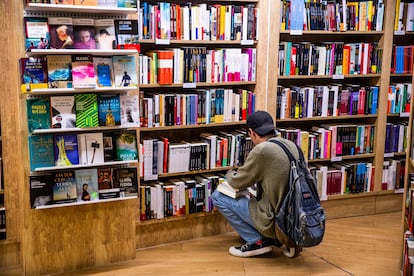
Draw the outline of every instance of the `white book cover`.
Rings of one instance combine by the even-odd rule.
[[[124,126],[137,126],[137,128],[140,124],[140,119],[139,100],[139,96],[137,95],[120,95],[120,105],[121,121],[121,125]]]
[[[406,25],[406,31],[414,31],[414,2],[409,2],[411,3],[407,3],[407,11],[405,27]]]
[[[307,117],[309,118],[313,117],[313,112],[314,104],[313,106],[314,100],[314,88],[312,87],[308,87],[307,90],[307,109]]]
[[[106,19],[94,19],[96,37],[95,35],[96,43],[96,47],[97,49],[106,50],[113,50],[116,43],[115,28],[115,26],[114,19],[104,18]]]
[[[248,18],[248,8],[246,7],[244,7],[242,13],[243,14],[242,21],[242,40],[245,41],[246,41],[248,36],[247,32]]]
[[[68,96],[50,96],[50,103],[52,111],[52,128],[75,128],[76,124],[75,99],[73,95]]]
[[[183,22],[182,39],[185,40],[190,40],[190,18],[189,14],[190,14],[189,8],[188,6],[184,6],[182,10],[182,18]]]
[[[96,164],[100,164],[104,163],[104,156],[103,137],[103,133],[84,133],[82,134],[78,134],[79,159],[79,163],[84,165],[87,164],[95,165]]]

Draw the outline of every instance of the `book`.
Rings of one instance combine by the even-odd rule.
[[[138,154],[136,142],[136,136],[134,131],[125,131],[123,132],[115,133],[115,144],[116,160],[121,161],[126,161],[130,160],[133,161],[137,160]]]
[[[120,193],[120,197],[125,197],[138,196],[138,183],[137,172],[137,168],[133,167],[127,167],[125,168],[117,168],[116,171],[116,181],[119,182]]]
[[[115,161],[116,158],[115,153],[115,148],[114,141],[112,133],[106,133],[108,132],[104,133],[103,134],[103,144],[104,158],[104,162],[110,162]]]
[[[120,98],[118,94],[99,94],[97,97],[98,106],[98,110],[99,126],[110,126],[121,125],[120,102]]]
[[[97,98],[96,94],[75,94],[76,112],[76,127],[84,128],[89,127],[99,127]]]
[[[73,48],[78,49],[96,49],[95,32],[95,28],[94,19],[90,18],[73,18],[72,20],[74,36],[74,41]]]
[[[113,67],[112,58],[110,57],[95,57],[94,55],[93,59],[94,69],[95,73],[96,83],[98,87],[109,87],[113,86]]]
[[[75,177],[77,185],[77,200],[80,201],[90,201],[99,200],[98,187],[98,175],[96,167],[91,169],[86,169],[76,170],[75,173]]]
[[[98,2],[98,0],[72,0],[74,1],[74,5],[91,6],[97,6]]]
[[[48,77],[48,88],[72,88],[72,57],[69,55],[47,55],[46,58]]]
[[[73,48],[74,41],[73,32],[72,17],[48,17],[48,23],[50,31],[50,48],[55,49],[68,49]]]
[[[48,22],[48,18],[34,17],[24,17],[25,37],[25,48],[27,52],[33,49],[46,49],[50,48],[50,35]]]
[[[116,42],[118,46],[124,45],[127,44],[137,44],[139,39],[138,34],[138,21],[133,19],[115,19],[114,24],[115,22],[115,32]]]
[[[47,174],[36,175],[32,175],[29,177],[30,187],[30,205],[32,209],[39,207],[48,205],[52,204],[52,194],[54,182],[54,177],[52,173],[45,173]]]
[[[50,99],[51,110],[52,128],[74,128],[76,125],[75,97],[73,95],[69,96],[51,96]]]
[[[50,0],[50,4],[51,3],[58,5],[73,5],[74,3],[73,1],[75,0]],[[45,0],[45,3],[49,3],[49,1]]]
[[[140,126],[140,119],[139,100],[139,96],[137,95],[120,95],[120,107],[121,125],[124,126]]]
[[[248,195],[249,193],[247,189],[241,190],[236,189],[229,185],[227,181],[222,181],[217,187],[216,189],[221,193],[233,198],[237,198],[239,197]]]
[[[137,2],[139,1],[135,0],[118,0],[118,7],[121,8],[137,8]]]
[[[115,86],[119,87],[126,86],[137,86],[138,84],[135,56],[113,56],[114,78],[115,82]]]
[[[32,91],[33,89],[46,88],[48,87],[47,82],[47,72],[45,59],[41,57],[29,57],[27,58],[23,58],[19,59],[20,74],[21,84],[21,90],[23,93]]]
[[[79,164],[99,164],[104,163],[104,151],[103,134],[99,132],[95,133],[83,133],[77,135],[78,139],[79,147]]]
[[[53,193],[52,200],[54,204],[69,203],[76,202],[77,198],[77,185],[75,177],[75,174],[73,170],[68,170],[64,171],[58,171],[54,172],[54,176]]]
[[[99,168],[97,169],[98,173],[98,183],[99,195],[99,199],[105,199],[116,198],[120,197],[120,191],[119,187],[114,186],[114,183],[113,168]]]
[[[70,166],[79,164],[78,141],[77,134],[56,134],[53,138],[55,166]]]
[[[116,44],[115,27],[114,19],[95,19],[94,23],[95,25],[95,31],[96,37],[95,35],[96,43],[96,49],[105,50],[110,50],[115,49]]]
[[[26,104],[27,113],[28,131],[32,132],[37,129],[47,129],[51,128],[50,100],[46,97],[32,98],[27,99]]]
[[[92,56],[88,55],[78,54],[80,55],[72,55],[72,80],[74,88],[95,88],[96,84],[94,68],[93,60]]]
[[[49,134],[45,135],[32,135],[28,137],[29,150],[30,160],[30,171],[34,171],[38,168],[53,167],[55,163],[54,152],[53,135]]]
[[[97,3],[98,6],[103,7],[108,7],[117,8],[118,6],[118,0],[98,0]]]

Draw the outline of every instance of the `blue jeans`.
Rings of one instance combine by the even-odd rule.
[[[215,206],[231,225],[240,236],[248,244],[252,244],[262,239],[262,235],[257,231],[250,215],[249,206],[249,199],[244,196],[236,199],[230,197],[223,194],[216,190],[212,195],[212,201]]]

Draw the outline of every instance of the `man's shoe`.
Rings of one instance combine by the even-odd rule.
[[[250,257],[264,254],[269,252],[272,251],[272,246],[268,244],[264,244],[262,240],[259,241],[253,244],[246,244],[239,246],[233,246],[229,248],[229,253],[234,256],[239,257]]]
[[[278,239],[264,238],[262,240],[264,246],[274,246],[279,248],[283,246],[283,245]]]
[[[298,246],[294,246],[296,247],[286,247],[286,248],[283,252],[284,255],[289,258],[293,258],[299,256],[302,250],[302,247]]]

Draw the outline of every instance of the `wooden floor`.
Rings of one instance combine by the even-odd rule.
[[[299,257],[292,259],[286,258],[279,249],[274,248],[272,252],[259,257],[247,258],[237,258],[228,254],[228,247],[239,243],[238,235],[233,233],[150,248],[137,251],[135,260],[102,267],[64,274],[65,275],[98,275],[102,276],[135,275],[256,275],[327,275],[331,276],[340,275],[374,275],[395,276],[400,275],[400,252],[402,234],[400,213],[390,213],[386,214],[327,220],[327,230],[324,240],[319,246],[305,249]],[[5,272],[0,272],[0,275],[12,275]]]

